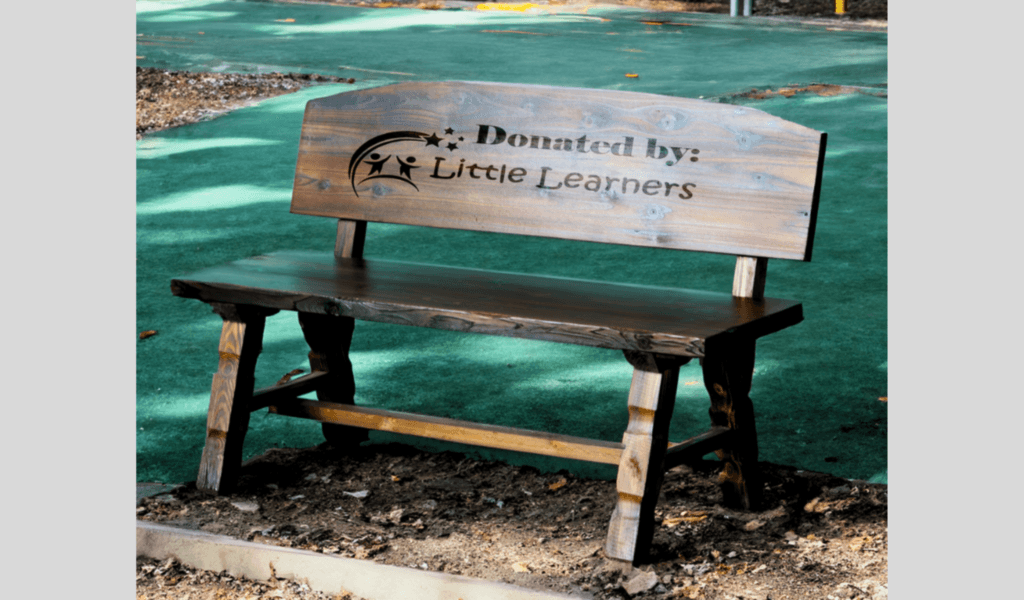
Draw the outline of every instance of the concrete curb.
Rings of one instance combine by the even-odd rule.
[[[584,597],[532,590],[508,584],[378,563],[244,541],[225,536],[171,527],[137,520],[137,555],[159,560],[171,558],[191,567],[216,572],[226,571],[236,577],[241,576],[257,581],[267,581],[272,576],[302,582],[314,590],[335,594],[347,592],[369,600],[395,600],[413,598],[420,600],[559,600],[578,599]]]

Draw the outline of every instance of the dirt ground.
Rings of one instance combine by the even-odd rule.
[[[136,518],[259,542],[493,580],[600,599],[815,600],[888,598],[887,488],[766,463],[766,510],[752,514],[722,508],[714,463],[677,467],[667,473],[657,511],[657,526],[651,560],[636,570],[603,558],[603,544],[615,496],[614,482],[580,479],[565,473],[543,474],[532,468],[471,460],[453,453],[426,454],[401,445],[374,446],[341,456],[326,446],[301,450],[275,449],[246,463],[235,493],[218,498],[199,493],[192,483],[138,503]],[[137,136],[218,116],[230,110],[310,85],[355,81],[316,74],[269,74],[193,73],[137,68]],[[280,580],[261,582],[140,558],[136,567],[137,600],[265,598],[359,600],[314,592],[300,583]],[[885,30],[887,0],[848,0],[848,17],[836,17],[834,0],[754,0],[754,15],[812,18]],[[623,4],[664,10],[728,13],[728,1],[693,3],[652,0],[623,0]],[[855,93],[859,90],[813,85],[806,88],[745,91],[753,98],[800,93]],[[373,6],[422,4],[414,0],[361,3]],[[341,0],[332,3],[360,4],[359,0]]]
[[[234,109],[249,105],[264,99],[298,90],[306,86],[323,83],[354,82],[354,80],[315,74],[277,74],[194,73],[137,67],[137,139],[141,139],[146,133],[210,119]]]
[[[361,448],[353,453],[340,453],[325,445],[306,449],[274,449],[245,463],[235,492],[218,498],[198,491],[193,483],[138,502],[136,518],[258,542],[497,581],[595,598],[799,600],[887,598],[887,486],[847,480],[766,463],[765,505],[760,513],[723,509],[715,462],[677,467],[667,472],[656,514],[657,524],[650,558],[639,569],[622,569],[622,563],[604,558],[603,546],[616,495],[614,482],[582,479],[565,472],[544,474],[533,468],[470,459],[455,453],[427,454],[399,444]],[[299,584],[288,586],[234,580],[142,559],[137,564],[138,599],[181,598],[183,590],[207,581],[207,588],[262,585],[263,591],[244,590],[257,597],[314,598],[315,594],[300,595]]]

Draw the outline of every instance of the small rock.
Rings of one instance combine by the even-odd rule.
[[[639,571],[624,583],[622,587],[630,596],[649,590],[658,584],[658,578],[655,572]]]
[[[349,496],[354,497],[360,499],[368,497],[368,490],[360,490],[362,491],[352,492],[344,491],[343,493]]]
[[[512,566],[514,572],[523,573],[530,573],[531,571],[528,565],[528,563],[524,562],[515,562]]]
[[[259,504],[254,501],[246,501],[234,501],[230,504],[237,509],[243,512],[255,512],[259,510]]]

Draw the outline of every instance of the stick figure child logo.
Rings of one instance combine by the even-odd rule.
[[[420,190],[412,180],[412,170],[420,167],[416,163],[416,157],[402,152],[384,156],[376,150],[393,144],[424,141],[426,146],[438,146],[443,139],[434,133],[429,134],[412,131],[398,131],[383,134],[370,139],[359,147],[353,155],[348,169],[348,173],[354,193],[359,196],[357,185],[373,179],[394,179],[408,184],[418,191]],[[358,181],[360,166],[364,163],[370,166],[369,171]],[[393,172],[394,167],[388,164],[393,155],[398,163],[397,174]],[[449,144],[449,150],[453,149],[454,144]]]

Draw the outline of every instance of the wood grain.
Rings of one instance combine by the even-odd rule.
[[[365,320],[560,342],[607,348],[696,357],[703,356],[705,339],[729,330],[733,336],[757,338],[802,321],[802,305],[788,300],[735,298],[730,294],[579,280],[377,260],[337,259],[330,253],[285,251],[214,267],[171,282],[175,295],[209,301],[236,302],[304,312],[346,316]]]
[[[326,402],[302,400],[298,402],[269,407],[272,413],[317,420],[323,422],[422,437],[464,444],[608,464],[619,464],[623,445],[617,443],[522,429],[474,423],[466,421]]]
[[[807,260],[820,188],[820,165],[824,150],[824,134],[753,109],[711,102],[631,92],[465,82],[412,82],[351,92],[309,101],[303,123],[291,212],[347,219],[508,233],[731,254]]]
[[[213,308],[224,319],[220,338],[218,369],[213,378],[207,424],[207,435],[197,478],[197,489],[221,495],[231,490],[241,464],[242,447],[248,425],[250,412],[247,403],[253,395],[255,364],[262,347],[262,338],[266,316],[274,312],[247,307],[213,303]]]
[[[618,471],[617,484],[618,499],[610,521],[605,551],[607,557],[638,563],[646,557],[654,531],[654,511],[664,474],[663,463],[668,441],[667,436],[673,410],[678,379],[678,367],[667,361],[659,365],[663,370],[643,370],[635,367],[628,401],[629,421],[623,437],[623,449]]]

